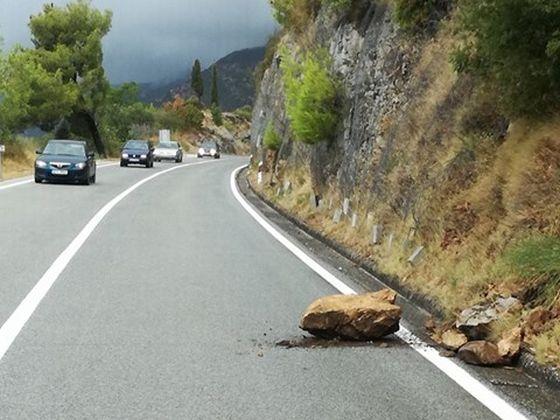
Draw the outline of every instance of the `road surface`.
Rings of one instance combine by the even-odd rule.
[[[287,349],[275,346],[275,342],[302,336],[297,326],[299,315],[313,299],[337,292],[260,226],[236,200],[229,185],[232,171],[247,161],[242,158],[228,158],[175,169],[140,184],[115,204],[91,231],[17,333],[0,360],[0,418],[115,418],[266,419],[484,419],[497,418],[490,410],[414,350],[397,339],[389,340],[387,346],[343,346]],[[155,169],[108,167],[101,169],[95,186],[47,185],[26,184],[0,191],[0,325],[22,307],[22,301],[87,224],[115,197],[149,176],[177,165],[157,163]]]

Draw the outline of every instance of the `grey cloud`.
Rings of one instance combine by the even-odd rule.
[[[111,9],[113,13],[113,29],[104,41],[105,65],[111,81],[117,83],[129,80],[144,82],[175,78],[184,73],[189,69],[194,58],[199,58],[207,65],[234,50],[263,45],[275,28],[267,0],[93,0],[93,5],[101,9]],[[4,39],[5,48],[9,48],[18,42],[29,46],[29,32],[27,26],[29,16],[39,12],[45,0],[0,0],[0,33]],[[54,4],[65,4],[68,0],[54,0]]]

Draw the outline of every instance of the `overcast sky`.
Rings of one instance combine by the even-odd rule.
[[[192,65],[194,58],[199,57],[205,66],[235,50],[263,45],[275,28],[267,0],[92,0],[93,5],[101,9],[111,9],[113,13],[113,28],[104,43],[105,66],[112,83],[132,80],[140,82],[175,79],[185,73]],[[27,25],[30,15],[38,13],[46,0],[0,0],[0,34],[4,40],[4,50],[18,43],[29,45],[30,34]],[[69,0],[48,0],[57,4],[65,4]]]

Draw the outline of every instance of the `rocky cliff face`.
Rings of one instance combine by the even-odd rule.
[[[346,97],[344,117],[334,141],[330,144],[324,143],[316,147],[296,146],[297,153],[292,153],[293,148],[286,118],[282,88],[282,75],[279,67],[280,57],[276,57],[271,67],[265,74],[255,106],[252,137],[255,148],[259,145],[269,120],[273,120],[284,139],[282,158],[310,160],[315,182],[319,190],[334,178],[345,195],[353,193],[357,184],[368,178],[368,188],[372,188],[379,175],[371,172],[379,173],[378,164],[387,161],[386,151],[391,149],[391,140],[382,129],[382,119],[403,110],[407,100],[405,90],[408,79],[410,63],[409,53],[401,46],[401,37],[391,18],[391,12],[386,5],[378,5],[369,3],[358,19],[338,19],[325,9],[319,14],[312,30],[317,44],[327,48],[332,56],[333,70],[342,80]],[[286,36],[283,41],[289,45],[297,44],[292,36]]]

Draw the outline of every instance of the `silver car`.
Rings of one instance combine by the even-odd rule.
[[[181,145],[177,142],[171,141],[169,142],[165,142],[159,143],[156,147],[154,151],[154,158],[157,162],[161,162],[163,160],[173,160],[177,163],[183,162],[183,151]]]

